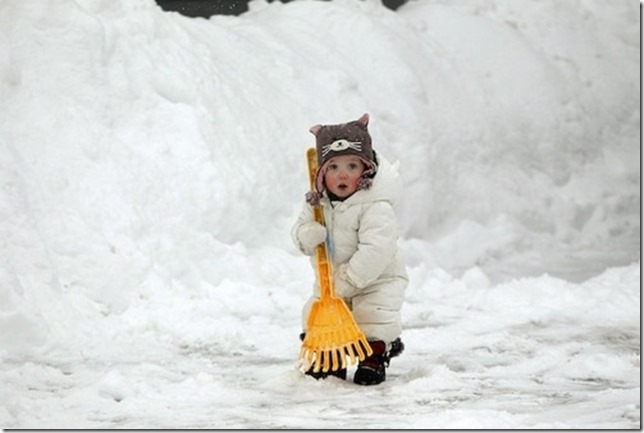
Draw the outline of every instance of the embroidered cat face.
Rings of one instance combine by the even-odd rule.
[[[359,152],[362,150],[362,143],[358,141],[354,142],[351,142],[345,139],[339,139],[330,144],[322,146],[322,158],[329,154],[328,153],[332,151],[336,153],[339,153],[347,149],[351,149],[355,150]]]

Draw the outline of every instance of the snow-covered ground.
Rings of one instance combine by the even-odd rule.
[[[163,11],[151,0],[1,0],[0,5],[0,319],[0,428],[151,428],[348,428],[632,429],[640,427],[640,4],[632,0],[411,0],[394,13],[373,0],[297,1],[285,4],[255,0],[245,15],[193,19]],[[318,382],[298,372],[300,308],[310,292],[312,269],[291,244],[289,232],[307,189],[304,152],[313,142],[310,125],[349,121],[368,111],[375,149],[400,162],[405,188],[399,207],[401,238],[411,280],[403,310],[405,353],[392,361],[385,384],[365,388],[334,378]]]

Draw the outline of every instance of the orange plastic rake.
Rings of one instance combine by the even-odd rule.
[[[320,299],[313,302],[307,320],[307,326],[306,335],[301,347],[300,358],[303,370],[306,371],[312,367],[314,372],[327,372],[347,368],[347,358],[352,365],[372,354],[372,350],[365,336],[356,323],[351,312],[342,298],[334,296],[331,262],[328,259],[326,243],[322,243],[316,247],[317,268],[320,287]],[[306,151],[311,189],[315,189],[315,180],[318,167],[316,148],[310,148]],[[324,225],[324,215],[321,205],[316,205],[314,209],[314,216],[316,221]]]

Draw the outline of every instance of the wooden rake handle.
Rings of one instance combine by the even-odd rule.
[[[334,296],[332,274],[332,266],[329,260],[325,241],[316,247],[316,255],[318,274],[320,285],[320,295],[321,299],[327,299]],[[310,190],[315,191],[316,185],[316,179],[318,168],[317,149],[312,147],[307,150],[307,158],[309,173]],[[324,212],[321,205],[313,206],[315,221],[325,226]]]

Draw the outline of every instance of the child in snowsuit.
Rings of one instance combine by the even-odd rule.
[[[312,257],[312,262],[315,270],[315,247],[326,240],[329,257],[332,263],[335,295],[344,298],[358,325],[365,335],[373,351],[372,355],[359,363],[354,378],[355,383],[370,385],[381,383],[386,377],[385,369],[391,357],[399,354],[404,347],[399,337],[402,331],[400,312],[408,282],[405,266],[397,247],[398,232],[393,203],[402,190],[396,169],[382,156],[373,150],[368,129],[369,115],[365,114],[357,120],[339,125],[315,125],[309,131],[315,135],[319,164],[315,190],[306,194],[306,203],[292,230],[293,240],[301,252]],[[302,315],[303,331],[301,338],[305,336],[308,316],[311,305],[320,295],[319,283],[316,278],[313,295],[304,306]],[[320,203],[324,211],[326,227],[314,221],[312,206]],[[346,368],[332,374],[346,379]],[[327,375],[309,370],[307,374],[319,378]]]

